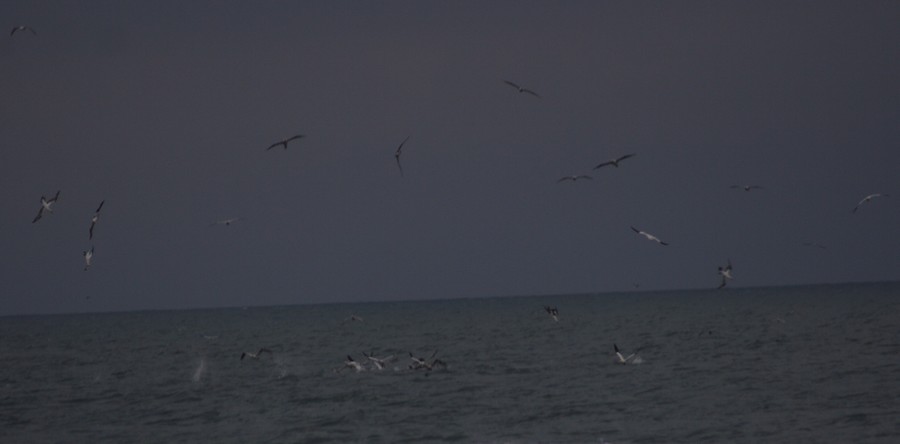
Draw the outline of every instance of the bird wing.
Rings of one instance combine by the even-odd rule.
[[[92,240],[94,225],[95,227],[96,222],[92,221],[92,222],[89,229],[89,240]]]
[[[38,214],[37,215],[33,220],[32,223],[34,223],[38,221],[42,216],[43,211],[44,209],[43,205],[42,205],[39,210]]]
[[[615,163],[612,161],[607,161],[602,163],[601,163],[594,167],[594,169],[598,169],[605,166],[612,165]]]
[[[58,190],[55,195],[52,199],[48,200],[48,203],[56,202],[58,199],[60,194],[60,190]]]
[[[297,135],[295,135],[285,140],[285,142],[287,142],[291,141],[305,137],[305,135],[299,134]]]
[[[267,148],[267,150],[269,150],[275,147],[284,144],[286,147],[286,143],[282,142],[278,142],[274,143]]]
[[[571,176],[566,176],[561,178],[556,182],[558,183],[562,182],[566,180],[573,180],[575,179]]]
[[[616,162],[618,162],[629,158],[635,156],[635,154],[631,153],[632,154],[627,154],[620,157],[616,159]]]
[[[395,153],[395,156],[399,156],[401,153],[402,148],[409,138],[409,136],[407,136],[404,140],[398,147]]]
[[[522,92],[530,94],[538,98],[540,98],[542,97],[535,92],[529,89],[521,88],[520,88]]]
[[[578,175],[580,176],[576,176],[576,180],[578,178],[582,178],[591,179],[592,181],[592,177],[587,175]]]
[[[99,213],[101,210],[105,202],[105,200],[103,200],[99,205],[95,211],[95,213]]]
[[[505,84],[509,85],[517,89],[521,89],[521,87],[515,83],[507,80],[503,80]]]

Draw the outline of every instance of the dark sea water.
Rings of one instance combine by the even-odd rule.
[[[0,443],[61,442],[371,442],[375,443],[446,442],[724,443],[729,442],[900,442],[900,283],[886,283],[726,290],[531,297],[279,307],[13,317],[0,318]],[[348,355],[365,362],[363,351],[398,357],[385,371],[336,372]],[[427,356],[435,351],[449,366],[429,372],[409,370],[409,352]],[[619,365],[614,362],[613,343],[629,354],[637,350],[641,364]],[[258,360],[240,360],[241,352],[272,349]],[[557,305],[561,319],[554,323],[542,305]],[[341,322],[353,314],[365,319],[360,322]]]

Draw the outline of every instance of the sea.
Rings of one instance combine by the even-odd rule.
[[[0,443],[428,443],[900,443],[900,282],[881,283],[464,299],[2,317],[0,324]],[[410,355],[447,364],[415,369]],[[389,359],[382,371],[369,364],[367,354]],[[360,373],[345,365],[348,355],[365,367]],[[626,357],[635,354],[625,365],[618,363],[615,347]],[[558,321],[549,315],[544,306],[557,307]],[[256,359],[241,354],[269,348]]]

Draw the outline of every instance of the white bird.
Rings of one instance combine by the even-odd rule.
[[[410,352],[409,354],[411,359],[413,363],[409,365],[409,368],[413,370],[419,370],[423,369],[427,371],[430,371],[437,367],[446,367],[446,363],[439,359],[433,359],[437,352],[436,349],[428,359],[431,359],[430,363],[427,359],[416,357]]]
[[[266,348],[260,348],[258,352],[257,353],[243,352],[240,358],[242,361],[245,357],[253,359],[259,359],[261,355],[265,352],[272,353],[272,351]]]
[[[41,207],[36,217],[33,219],[32,223],[37,222],[42,216],[45,210],[51,213],[53,212],[52,207],[57,201],[59,197],[60,191],[57,191],[56,195],[51,199],[47,199],[43,196],[41,196]]]
[[[539,98],[541,97],[537,94],[537,93],[532,90],[522,87],[519,85],[513,82],[508,80],[504,80],[504,83],[517,89],[519,93],[527,93]]]
[[[620,351],[616,344],[614,344],[615,353],[617,360],[616,362],[623,365],[628,364],[633,362],[636,356],[636,353],[632,353],[632,354],[626,357],[623,356]]]
[[[889,197],[889,194],[876,193],[875,194],[871,194],[865,197],[856,205],[852,211],[854,213],[864,204],[869,202],[873,199],[880,197]]]
[[[395,159],[399,169],[402,178],[403,174],[403,171],[402,166],[400,161],[400,157],[402,153],[402,149],[404,145],[409,138],[409,136],[407,136],[407,137],[398,147],[395,152]]]
[[[545,311],[551,316],[553,320],[558,322],[558,318],[559,314],[558,310],[556,307],[544,306]]]
[[[32,28],[28,26],[24,25],[20,25],[12,28],[10,35],[11,36],[13,36],[16,32],[21,31],[27,30],[31,32],[32,34],[36,36],[36,31]]]
[[[746,192],[748,192],[754,189],[764,189],[764,187],[757,185],[732,185],[728,188],[735,189],[742,189]]]
[[[633,157],[637,154],[631,153],[633,154],[627,154],[614,159],[609,160],[601,163],[594,167],[593,169],[598,169],[605,166],[611,165],[618,168],[620,161]]]
[[[93,231],[95,226],[99,220],[100,211],[105,201],[104,199],[99,205],[94,214],[91,218],[91,224],[89,230],[89,240],[92,240],[93,235]]]
[[[85,264],[84,271],[87,271],[91,265],[92,261],[92,258],[94,254],[94,248],[92,245],[91,249],[83,252],[83,256],[85,261]]]
[[[220,220],[214,222],[209,225],[211,227],[219,225],[228,226],[229,226],[238,221],[242,219],[238,217],[239,218],[232,218]]]
[[[558,180],[557,179],[557,183],[560,183],[567,180],[570,180],[574,182],[579,180],[580,179],[587,179],[592,180],[592,177],[587,175],[575,175],[571,176],[567,176],[563,177]]]
[[[726,267],[718,267],[718,272],[722,277],[722,283],[716,288],[720,289],[726,286],[727,281],[733,279],[731,274],[732,270],[732,266],[729,258]]]
[[[282,145],[285,150],[287,149],[288,142],[305,137],[305,135],[300,134],[302,135],[295,135],[274,143],[270,145],[267,149],[268,150],[269,150],[277,146]]]
[[[355,370],[357,372],[361,372],[365,370],[363,366],[352,358],[350,355],[347,355],[347,359],[344,363],[344,367],[340,369],[347,368],[351,368]]]
[[[649,233],[640,230],[632,226],[630,228],[636,233],[643,236],[649,240],[654,241],[660,244],[661,245],[666,246],[670,245],[668,243],[663,241],[655,236]]]
[[[372,362],[375,367],[379,370],[383,370],[386,366],[388,362],[392,361],[395,357],[393,355],[383,358],[379,358],[367,353],[363,352],[364,356]]]

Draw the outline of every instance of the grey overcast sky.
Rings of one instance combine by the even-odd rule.
[[[718,266],[732,260],[736,287],[900,279],[900,1],[778,1],[483,2],[93,1],[3,1],[0,10],[6,31],[23,24],[36,30],[0,37],[0,235],[2,250],[0,314],[17,314],[628,291],[716,287]],[[53,213],[32,224],[42,197],[62,191]],[[638,154],[615,168],[591,169],[599,163],[626,153]],[[91,215],[101,200],[106,200],[92,241],[87,238]],[[631,224],[671,243],[666,248],[632,233]],[[858,201],[871,193],[892,194],[852,212]],[[400,177],[393,151],[409,135],[401,159],[405,175]],[[83,272],[82,251],[95,246],[94,266]],[[307,137],[267,151],[269,144],[298,133]],[[557,183],[560,176],[591,173],[593,180]],[[516,92],[504,78],[536,91],[540,98]],[[747,192],[728,188],[734,184],[759,184],[766,189]],[[209,227],[213,221],[241,217],[235,225]]]

